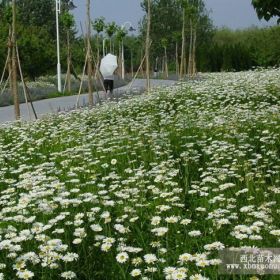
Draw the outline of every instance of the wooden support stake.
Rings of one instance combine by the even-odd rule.
[[[21,65],[19,57],[18,47],[16,43],[16,55],[18,67],[20,75],[20,77],[22,82],[24,95],[25,99],[25,101],[27,108],[30,120],[32,120],[31,115],[31,113],[28,103],[27,95],[24,81],[22,71]]]
[[[79,104],[79,100],[81,93],[82,89],[83,81],[85,74],[85,72],[87,64],[88,55],[88,51],[87,51],[85,59],[85,63],[83,69],[82,77],[81,80],[78,94],[76,102],[76,109],[78,108]]]
[[[146,56],[145,54],[138,69],[135,75],[132,80],[128,89],[129,90],[130,90],[134,82],[137,77],[139,72],[141,69],[144,62],[146,58]]]

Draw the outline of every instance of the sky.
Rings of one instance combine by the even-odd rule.
[[[129,22],[136,30],[138,27],[138,22],[140,21],[144,14],[140,6],[141,0],[91,0],[91,14],[92,20],[99,17],[104,16],[107,23],[114,21],[120,26],[127,22]],[[73,12],[75,16],[78,29],[80,29],[80,25],[83,24],[83,30],[85,25],[86,19],[86,0],[74,0],[74,3],[77,8]],[[129,27],[129,23],[125,26]]]
[[[264,21],[259,21],[251,4],[251,0],[205,0],[206,7],[209,12],[215,26],[222,27],[228,27],[234,29],[246,28],[254,25],[257,26],[267,26],[276,24],[276,20],[273,20],[268,23]],[[127,22],[131,23],[131,25],[137,29],[139,20],[140,21],[144,14],[140,6],[141,0],[91,0],[91,12],[92,20],[103,15],[108,23],[114,21],[120,26]],[[74,0],[74,2],[77,7],[73,12],[75,16],[77,24],[77,27],[80,31],[80,25],[82,24],[84,29],[86,18],[86,0]]]

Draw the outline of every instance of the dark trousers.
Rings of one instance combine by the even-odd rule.
[[[104,87],[106,92],[108,92],[109,89],[110,93],[111,93],[113,92],[114,82],[113,80],[109,80],[105,79],[104,82]]]

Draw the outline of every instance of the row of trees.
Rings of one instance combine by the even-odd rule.
[[[155,68],[157,68],[160,60],[161,69],[165,73],[165,77],[168,77],[168,70],[175,72],[182,78],[186,74],[192,77],[197,71],[235,71],[246,70],[256,66],[272,66],[280,64],[279,46],[280,40],[280,27],[276,26],[269,28],[260,28],[253,27],[243,30],[218,29],[214,28],[203,1],[197,0],[154,0],[152,3],[152,18],[151,39],[153,42],[151,52],[151,57],[154,62]],[[264,18],[267,20],[275,16],[280,18],[280,1],[276,0],[251,0],[260,19]],[[146,26],[145,28],[146,20],[144,17],[141,28],[142,34],[145,34]],[[146,11],[146,1],[142,5]]]
[[[241,31],[233,31],[225,29],[220,30],[215,29],[202,0],[150,0],[151,12],[150,39],[150,61],[151,67],[163,72],[165,77],[169,77],[171,71],[182,77],[187,74],[193,76],[197,71],[245,70],[253,66],[267,66],[279,64],[279,27],[261,29],[253,28]],[[55,27],[55,9],[54,0],[16,0],[17,6],[17,41],[21,54],[23,72],[31,78],[46,74],[54,74],[56,70]],[[106,23],[104,17],[92,20],[91,26],[94,31],[91,41],[94,55],[98,58],[105,52],[113,52],[121,56],[123,49],[127,70],[132,71],[137,69],[145,53],[146,31],[147,16],[141,22],[138,36],[129,35],[126,29],[119,27],[114,23]],[[77,36],[74,19],[70,13],[75,7],[72,0],[61,0],[63,13],[60,17],[62,53],[62,64],[64,72],[69,72],[69,66],[72,72],[82,73],[86,48],[83,36]],[[0,70],[4,66],[7,50],[7,41],[11,19],[10,0],[1,0],[0,5]],[[261,0],[253,0],[261,16],[268,16],[260,7]],[[144,10],[148,13],[148,1],[144,0],[141,4]],[[102,43],[104,38],[106,38],[104,47]],[[71,65],[68,61],[71,53]]]
[[[205,43],[210,39],[213,28],[212,23],[205,8],[204,1],[200,0],[153,0],[151,7],[151,32],[150,37],[152,42],[151,53],[151,58],[154,63],[154,68],[159,68],[160,64],[164,71],[166,77],[168,77],[169,64],[171,64],[171,69],[176,71],[176,72],[181,78],[186,74],[193,76],[197,72],[196,61],[196,53],[197,47],[203,43]],[[146,31],[146,17],[144,17],[139,30],[143,38]],[[143,9],[147,12],[147,0],[142,3]]]
[[[25,0],[17,2],[17,41],[21,54],[24,73],[33,79],[38,76],[51,73],[54,73],[56,62],[56,54],[55,43],[56,39],[55,20],[55,9],[54,0],[49,0],[45,1],[39,0]],[[67,67],[67,57],[69,54],[69,43],[71,46],[71,56],[77,72],[81,72],[85,54],[84,35],[78,37],[75,24],[74,18],[70,11],[75,8],[72,1],[66,0],[62,0],[62,13],[59,18],[60,20],[60,28],[62,51],[63,70],[66,71]],[[104,16],[91,21],[91,26],[95,33],[91,39],[93,51],[99,56],[104,53],[110,52],[119,53],[119,47],[124,38],[132,28],[127,29],[127,27],[118,26],[115,22],[106,23]],[[7,40],[9,32],[9,27],[11,23],[11,6],[7,4],[11,1],[0,1],[0,66],[3,66],[7,49]],[[128,50],[138,43],[138,38],[129,37],[124,47],[126,59],[132,55]],[[81,24],[82,33],[85,33],[87,27]],[[102,51],[102,41],[106,37],[104,48]],[[137,53],[132,53],[135,57],[134,64],[138,58]],[[129,66],[132,66],[129,59]]]

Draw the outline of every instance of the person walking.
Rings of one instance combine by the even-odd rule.
[[[109,90],[111,99],[113,97],[114,81],[114,73],[118,66],[117,59],[117,57],[116,56],[109,53],[104,57],[101,60],[100,67],[100,71],[103,77],[103,83],[105,91],[106,97]]]

